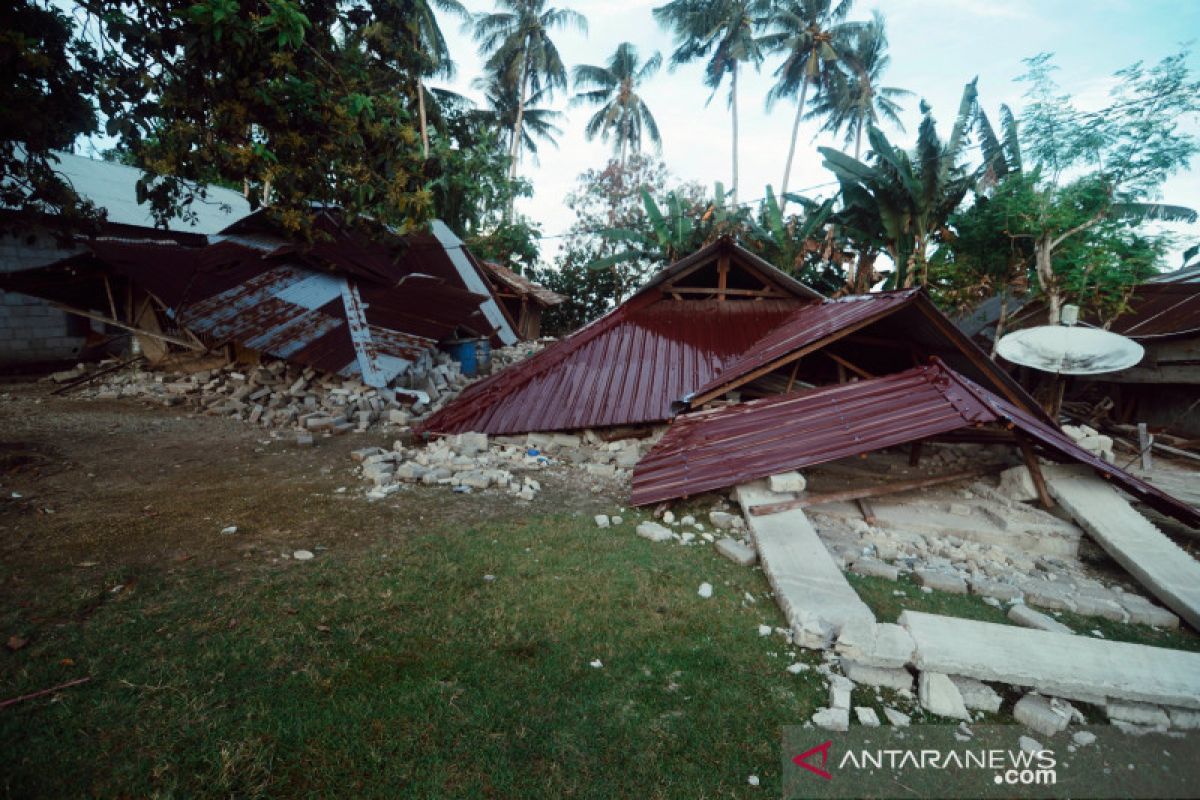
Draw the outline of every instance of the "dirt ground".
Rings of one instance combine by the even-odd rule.
[[[0,596],[18,594],[22,573],[45,570],[108,571],[114,568],[171,568],[175,565],[281,569],[290,563],[280,555],[299,549],[355,548],[421,528],[424,520],[434,514],[440,522],[476,522],[481,515],[495,519],[572,509],[589,513],[609,512],[624,503],[617,488],[578,484],[552,472],[538,473],[544,489],[532,502],[497,493],[451,496],[445,487],[410,486],[383,500],[369,504],[362,495],[368,486],[355,473],[350,451],[366,446],[390,444],[382,431],[317,439],[314,447],[298,447],[291,432],[271,432],[236,421],[193,414],[186,409],[157,407],[130,400],[97,401],[52,396],[47,383],[0,384],[0,558],[9,567],[10,585],[0,587]],[[226,526],[237,526],[237,534],[221,534]]]

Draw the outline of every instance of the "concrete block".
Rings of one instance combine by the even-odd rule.
[[[923,569],[916,569],[915,573],[918,583],[931,589],[954,594],[967,594],[967,589],[966,581],[954,574],[937,570]]]
[[[807,483],[805,478],[798,471],[790,471],[784,473],[773,475],[768,478],[768,489],[773,492],[780,493],[799,493],[805,491]]]
[[[1139,725],[1158,726],[1169,726],[1171,721],[1166,712],[1160,706],[1142,703],[1134,703],[1111,700],[1105,706],[1107,715],[1110,721],[1115,720]]]
[[[673,533],[667,528],[657,523],[648,521],[639,524],[636,529],[637,535],[654,542],[660,542],[671,541],[673,538]]]
[[[970,716],[964,704],[963,699],[957,688],[947,675],[941,673],[925,671],[920,673],[918,684],[918,699],[922,707],[933,714],[970,721]]]
[[[1200,729],[1200,711],[1195,711],[1177,708],[1169,708],[1167,711],[1169,715],[1171,727],[1180,730],[1195,730]]]
[[[1008,469],[1001,473],[998,491],[1003,495],[1015,501],[1026,502],[1037,500],[1038,496],[1036,486],[1027,467],[1023,465]]]
[[[896,709],[884,706],[884,714],[890,724],[896,727],[908,727],[910,724],[910,716]]]
[[[1074,634],[1070,628],[1047,615],[1021,604],[1017,604],[1010,608],[1007,615],[1009,619],[1018,625],[1028,628],[1066,634]]]
[[[821,728],[841,732],[849,731],[849,708],[823,708],[816,712],[811,719],[812,723]]]
[[[1070,712],[1065,713],[1062,709],[1054,707],[1046,697],[1036,694],[1027,694],[1015,704],[1013,714],[1014,718],[1034,731],[1046,736],[1052,736],[1065,730],[1071,721]]]
[[[914,682],[913,676],[907,669],[878,667],[862,664],[852,661],[843,660],[842,666],[847,676],[855,683],[892,689],[898,691],[903,690],[912,691]]]
[[[912,661],[915,646],[910,634],[901,626],[889,623],[877,623],[861,620],[846,623],[839,632],[835,650],[843,658],[863,665],[891,669],[903,668]]]
[[[881,723],[874,709],[870,707],[859,706],[854,708],[855,715],[861,725],[868,727],[879,727]]]
[[[727,537],[716,541],[715,548],[717,552],[740,566],[750,566],[757,562],[758,556],[754,549],[736,540]]]
[[[899,579],[899,568],[895,566],[873,559],[866,558],[855,561],[849,569],[854,573],[866,576],[883,578],[888,580],[895,581]]]
[[[735,518],[741,518],[736,515],[721,511],[714,511],[709,513],[709,519],[715,528],[723,530],[733,528]]]
[[[964,705],[969,709],[994,713],[998,711],[1002,703],[1002,697],[988,685],[974,679],[960,676],[950,676],[950,679],[958,690],[963,699]]]
[[[610,520],[608,515],[602,514],[594,515],[594,520],[598,528],[608,528],[610,525]]]
[[[1022,593],[1019,588],[1010,584],[984,578],[971,578],[969,581],[971,593],[985,597],[993,597],[999,600],[1011,601],[1022,597]]]

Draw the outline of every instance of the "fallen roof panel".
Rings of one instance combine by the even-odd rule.
[[[635,466],[632,503],[642,505],[723,488],[780,473],[988,423],[1009,423],[1042,445],[1054,460],[1084,463],[1148,505],[1191,526],[1200,527],[1200,511],[1083,450],[1062,433],[935,360],[932,364],[889,376],[777,396],[676,418],[663,439]]]

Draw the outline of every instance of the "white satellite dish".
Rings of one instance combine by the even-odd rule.
[[[1085,375],[1107,373],[1131,367],[1140,362],[1144,355],[1144,348],[1131,339],[1102,329],[1062,326],[1042,326],[1017,331],[1001,337],[996,352],[1007,361],[1050,373],[1070,375]]]

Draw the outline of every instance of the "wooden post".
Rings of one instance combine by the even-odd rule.
[[[794,362],[787,384],[785,391],[785,394],[790,392],[797,377],[800,361],[798,360]]]
[[[718,261],[718,301],[723,303],[726,299],[726,292],[728,279],[729,263],[729,259],[727,255],[722,255]]]
[[[917,441],[912,444],[909,455],[909,467],[918,467],[922,453],[923,445],[923,441]]]
[[[1142,422],[1137,423],[1138,443],[1141,460],[1141,466],[1144,471],[1150,471],[1153,466],[1152,456],[1153,438],[1149,435],[1147,423]]]
[[[1054,502],[1050,495],[1034,451],[1027,438],[1023,436],[1016,436],[1026,466],[1030,473],[1036,489],[1041,505],[1048,510],[1054,508]]]

